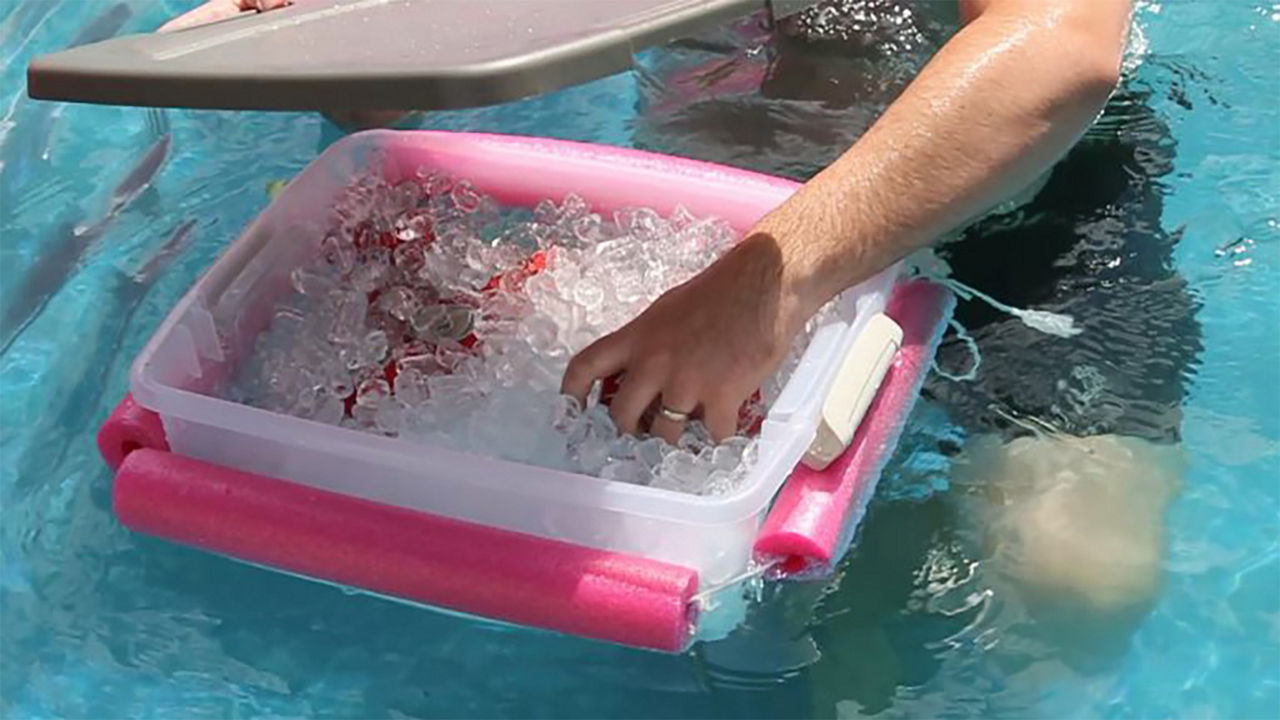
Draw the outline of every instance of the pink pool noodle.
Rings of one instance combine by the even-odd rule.
[[[893,452],[906,417],[916,399],[935,352],[938,339],[955,303],[947,289],[922,281],[910,281],[897,286],[885,312],[903,328],[903,343],[850,446],[829,468],[818,472],[799,464],[784,485],[768,515],[753,547],[757,559],[781,561],[781,573],[791,575],[829,569],[848,539],[888,457]]]
[[[123,524],[135,531],[271,567],[397,597],[515,623],[670,652],[682,651],[690,641],[697,572],[670,564],[472,524],[316,489],[305,485],[251,474],[161,451],[142,449],[127,454],[113,485],[115,512]]]
[[[386,175],[393,180],[410,176],[421,167],[469,179],[476,188],[502,204],[532,207],[540,200],[575,193],[585,198],[596,212],[607,214],[621,208],[643,206],[667,215],[680,206],[697,216],[716,216],[743,233],[794,193],[800,185],[790,180],[716,164],[631,149],[544,138],[443,131],[416,131],[411,133],[377,130],[351,136],[326,152],[344,153],[343,143],[356,144],[362,138],[385,150],[387,160]],[[732,194],[725,191],[725,185],[733,186]]]
[[[112,469],[118,468],[128,454],[135,450],[144,448],[158,450],[168,450],[169,448],[160,417],[156,413],[137,404],[131,394],[127,394],[117,406],[100,429],[97,438],[98,447],[103,458]]]

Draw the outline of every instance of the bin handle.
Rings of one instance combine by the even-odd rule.
[[[903,329],[902,343],[872,403],[848,447],[824,470],[814,470],[799,463],[782,487],[756,538],[753,555],[757,565],[772,565],[771,577],[794,578],[828,574],[847,548],[884,467],[892,455],[955,306],[955,297],[945,288],[927,281],[913,280],[897,284],[884,312]]]

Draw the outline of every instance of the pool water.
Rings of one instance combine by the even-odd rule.
[[[0,704],[3,717],[784,717],[933,716],[996,717],[1280,717],[1280,291],[1280,23],[1280,7],[1249,2],[1145,3],[1138,15],[1149,50],[1135,77],[1178,144],[1174,170],[1164,178],[1164,228],[1180,235],[1174,262],[1200,305],[1201,349],[1189,380],[1181,430],[1190,463],[1169,514],[1165,584],[1152,610],[1125,627],[1090,629],[1111,641],[1103,649],[1054,637],[975,561],[956,564],[957,533],[939,532],[937,518],[956,512],[945,446],[965,436],[935,403],[920,403],[870,510],[862,537],[831,587],[767,589],[745,632],[681,656],[666,656],[416,609],[307,582],[130,534],[116,523],[109,510],[110,476],[93,447],[93,432],[127,388],[128,364],[169,308],[267,201],[266,184],[296,173],[337,134],[312,115],[166,111],[173,147],[151,186],[105,222],[95,243],[74,232],[101,220],[113,188],[155,141],[157,124],[143,110],[36,103],[25,98],[23,72],[30,56],[64,46],[114,5],[104,0],[0,0],[0,114],[0,317],[32,317],[0,355]],[[624,145],[633,143],[638,78],[625,74],[532,100],[484,109],[431,115],[425,126],[548,135]],[[123,32],[151,29],[191,2],[129,0]]]

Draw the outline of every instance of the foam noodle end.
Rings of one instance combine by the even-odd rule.
[[[131,394],[126,394],[99,430],[97,441],[100,454],[112,469],[118,469],[128,454],[139,449],[165,450],[169,449],[162,422],[158,414],[136,403]]]

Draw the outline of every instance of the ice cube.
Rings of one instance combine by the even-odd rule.
[[[711,464],[717,470],[731,473],[741,462],[743,448],[746,442],[744,438],[734,437],[713,449]]]
[[[428,377],[427,381],[430,393],[433,397],[446,398],[454,398],[467,395],[471,386],[466,378],[453,375],[442,374]]]
[[[414,315],[420,304],[414,291],[406,286],[393,286],[382,293],[379,298],[379,304],[386,313],[398,320],[407,321]]]
[[[669,232],[669,225],[651,208],[638,208],[631,213],[627,229],[632,236],[641,240],[661,240],[664,233]]]
[[[338,398],[346,398],[356,389],[351,373],[342,362],[330,362],[321,367],[321,385],[332,395]]]
[[[617,435],[617,429],[613,421],[608,407],[601,404],[595,404],[587,408],[583,416],[588,425],[589,431],[595,437],[611,439]]]
[[[683,205],[678,205],[671,214],[669,222],[673,230],[679,232],[683,231],[692,226],[697,222],[697,218],[687,209]]]
[[[562,332],[566,337],[571,335],[577,328],[580,314],[573,303],[557,294],[549,294],[537,300],[541,316],[545,317],[556,329],[555,335],[558,340]]]
[[[454,373],[459,371],[467,362],[473,358],[472,354],[463,347],[452,343],[442,343],[437,345],[435,353],[435,360],[443,373]]]
[[[573,221],[570,227],[572,238],[578,244],[585,246],[592,246],[603,240],[605,236],[602,220],[598,214],[588,214],[577,218]]]
[[[711,472],[709,476],[702,494],[714,496],[718,496],[728,494],[737,488],[740,483],[740,477],[731,472],[720,469]]]
[[[397,435],[402,428],[405,409],[401,403],[391,397],[383,397],[374,407],[373,423],[377,430],[384,434],[391,436]]]
[[[556,322],[541,313],[527,317],[522,323],[520,330],[521,336],[537,354],[549,354],[555,349],[558,337],[559,328]]]
[[[363,293],[357,292],[342,293],[337,302],[328,337],[332,342],[340,344],[348,344],[353,342],[363,328],[368,308],[367,296]]]
[[[402,243],[393,250],[392,260],[396,268],[404,276],[409,278],[420,276],[427,262],[426,253],[422,246],[417,243]]]
[[[368,407],[374,407],[391,394],[389,383],[383,377],[372,377],[361,382],[357,388],[355,402],[357,406]]]
[[[413,180],[405,180],[398,183],[392,188],[391,193],[392,205],[397,209],[402,211],[416,206],[423,195],[421,185]]]
[[[447,194],[452,188],[454,183],[453,177],[447,174],[423,169],[419,169],[419,177],[423,179],[422,184],[424,193],[429,196],[438,196]]]
[[[326,392],[321,399],[310,419],[318,422],[335,425],[341,422],[345,416],[345,404],[342,399]]]
[[[569,427],[578,422],[582,414],[582,406],[576,398],[568,395],[557,395],[553,403],[551,415],[553,426],[566,432]]]
[[[412,409],[426,402],[429,397],[426,376],[417,370],[411,369],[402,369],[398,371],[395,379],[393,391],[397,400],[407,407]]]
[[[295,416],[307,419],[312,418],[320,407],[324,397],[323,389],[310,384],[304,384],[295,394],[289,410]]]
[[[639,442],[636,447],[636,458],[651,470],[660,470],[667,452],[672,448],[660,438],[652,437]]]
[[[576,302],[581,305],[589,312],[597,312],[603,302],[604,292],[598,283],[591,279],[582,279],[572,286],[573,297]]]
[[[360,341],[358,349],[359,366],[366,366],[374,365],[382,362],[389,350],[389,343],[386,333],[381,330],[373,330],[366,334]]]
[[[481,202],[481,198],[471,183],[467,181],[461,181],[452,188],[451,194],[454,205],[460,210],[465,213],[471,213],[477,210],[480,206]]]
[[[424,343],[412,343],[398,348],[399,356],[396,361],[397,373],[417,372],[424,379],[429,376],[444,371],[437,359],[434,347],[428,345]]]
[[[322,259],[340,275],[344,275],[352,270],[355,260],[355,250],[349,242],[339,235],[330,232],[321,242],[320,251]]]
[[[275,310],[270,326],[271,335],[275,338],[300,338],[306,323],[306,319],[298,309],[286,306],[280,306]]]
[[[609,442],[588,436],[577,446],[575,455],[578,466],[581,472],[597,476],[608,460],[609,450]]]
[[[377,256],[370,258],[366,258],[351,271],[348,278],[348,283],[351,288],[362,293],[369,293],[379,288],[387,277],[387,267]]]
[[[638,441],[634,435],[628,434],[623,434],[618,437],[610,444],[609,453],[609,457],[613,460],[634,460],[636,456]]]
[[[650,471],[642,464],[635,461],[625,460],[610,462],[602,468],[599,476],[603,479],[638,485],[648,485],[652,478]]]
[[[614,277],[613,288],[613,294],[618,301],[625,304],[635,304],[643,299],[649,294],[645,286],[645,277],[643,273],[630,272],[625,268],[619,268]]]
[[[323,297],[336,287],[332,279],[304,267],[299,267],[292,271],[290,277],[293,288],[300,294],[313,298]]]
[[[694,454],[686,450],[678,450],[667,455],[664,460],[659,474],[654,483],[665,488],[679,491],[696,493],[700,491],[706,479],[708,472],[706,468],[701,466]]]
[[[542,225],[553,226],[560,220],[560,210],[553,200],[545,199],[538,202],[533,209],[533,222]]]
[[[471,215],[470,221],[474,232],[489,241],[493,239],[499,232],[502,221],[500,209],[492,198],[488,196],[482,196],[478,205]]]
[[[697,455],[714,445],[710,433],[702,422],[696,420],[687,424],[685,431],[679,439],[677,445],[680,449],[685,450]]]

